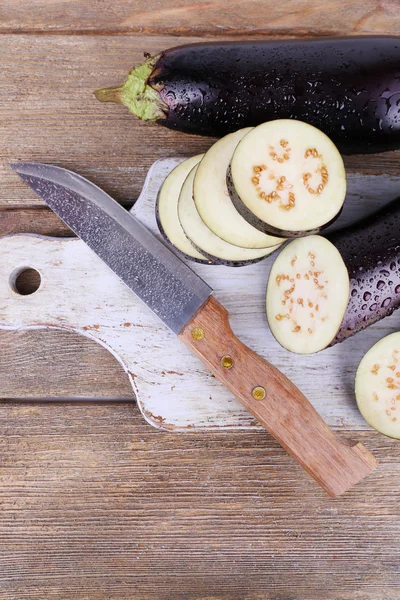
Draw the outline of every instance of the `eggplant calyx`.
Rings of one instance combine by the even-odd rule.
[[[158,92],[147,83],[150,76],[160,55],[147,59],[144,63],[135,67],[130,71],[126,80],[123,85],[115,87],[97,90],[93,93],[99,101],[120,103],[126,106],[132,114],[145,121],[156,121],[165,118],[168,107],[162,100]]]

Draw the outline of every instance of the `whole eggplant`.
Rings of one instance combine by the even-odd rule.
[[[236,130],[280,118],[300,119],[313,125],[325,132],[344,154],[376,152],[400,148],[400,37],[369,37],[359,37],[269,41],[249,41],[184,45],[167,50],[132,69],[124,85],[94,92],[99,100],[118,102],[126,105],[139,119],[157,122],[170,128],[185,132],[219,137]]]
[[[348,270],[350,281],[350,295],[348,305],[338,333],[331,345],[340,342],[388,315],[400,307],[400,197],[375,213],[350,226],[331,233],[326,236],[338,249]]]

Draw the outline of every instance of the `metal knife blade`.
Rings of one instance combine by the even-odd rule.
[[[122,281],[177,335],[211,295],[212,289],[180,259],[157,239],[136,219],[99,187],[78,174],[60,167],[38,163],[18,163],[9,165],[46,203],[65,223],[78,236],[119,276]]]

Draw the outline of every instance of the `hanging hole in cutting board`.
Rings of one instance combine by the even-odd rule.
[[[20,295],[26,296],[31,295],[36,292],[39,288],[41,283],[41,276],[39,272],[35,269],[30,267],[24,267],[13,272],[10,277],[10,285],[14,292]]]

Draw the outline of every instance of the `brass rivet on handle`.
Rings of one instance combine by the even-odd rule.
[[[203,329],[199,327],[197,327],[193,329],[191,333],[192,334],[192,338],[196,341],[200,341],[204,339],[205,335],[205,333]]]
[[[233,365],[233,358],[227,355],[221,358],[221,366],[226,369],[230,369]]]
[[[259,386],[256,386],[252,391],[252,395],[255,400],[260,401],[264,399],[266,395],[266,391],[263,387]]]

